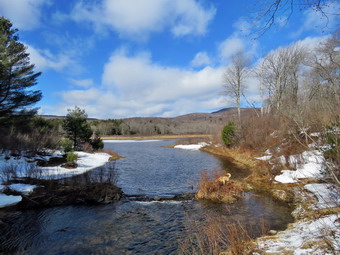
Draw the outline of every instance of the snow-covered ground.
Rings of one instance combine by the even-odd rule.
[[[179,149],[194,150],[198,150],[205,146],[209,145],[208,144],[204,142],[200,142],[202,143],[195,144],[179,145],[175,145],[174,148]]]
[[[312,193],[317,199],[317,203],[314,203],[311,207],[311,209],[320,209],[331,208],[335,207],[340,206],[340,188],[332,184],[326,183],[314,183],[312,184],[308,184],[304,186],[305,190],[306,190]]]
[[[286,158],[282,156],[277,159],[282,165],[286,165],[295,166],[297,170],[286,169],[288,170],[282,170],[280,175],[275,176],[275,181],[282,183],[294,183],[299,182],[300,179],[311,178],[317,179],[322,177],[325,170],[325,166],[324,165],[325,159],[321,151],[315,150],[306,151],[299,155],[291,155],[286,161]],[[272,155],[267,155],[256,159],[263,160],[269,160],[269,162],[272,162]]]
[[[56,151],[50,156],[42,156],[36,155],[30,158],[22,156],[18,157],[11,157],[5,153],[0,155],[0,207],[12,205],[21,201],[21,196],[11,196],[1,193],[4,189],[9,188],[9,189],[20,193],[26,195],[33,191],[33,189],[37,186],[24,184],[18,184],[4,185],[5,182],[11,179],[26,177],[34,177],[42,179],[58,179],[81,174],[93,169],[105,165],[108,161],[111,155],[104,153],[89,153],[77,151],[76,153],[78,157],[77,164],[78,164],[77,168],[71,169],[64,168],[60,166],[48,167],[40,167],[36,165],[36,159],[47,160],[52,157],[61,157],[61,152]]]
[[[266,254],[288,254],[301,255],[318,254],[322,255],[333,254],[339,254],[340,250],[340,228],[339,215],[335,214],[326,215],[326,216],[307,218],[303,219],[289,225],[286,230],[278,232],[278,234],[272,237],[262,237],[257,239],[257,244],[261,252],[256,254],[263,254],[262,251]],[[305,210],[311,211],[328,208],[329,209],[339,207],[340,203],[339,189],[336,185],[324,183],[317,183],[304,185],[303,189],[309,193],[304,192],[304,200],[312,204],[310,204]],[[293,215],[298,215],[302,207],[297,207],[293,213]],[[317,201],[312,203],[311,202],[315,200]]]
[[[327,215],[329,216],[322,217],[315,220],[307,220],[295,222],[289,226],[287,230],[279,232],[275,237],[264,237],[257,239],[257,244],[261,252],[252,254],[263,254],[262,251],[266,254],[283,254],[306,255],[316,254],[321,255],[330,255],[339,254],[340,250],[340,225],[338,221],[339,217],[336,215]],[[336,249],[333,253],[332,249]]]
[[[297,255],[318,254],[322,255],[333,254],[340,254],[340,223],[338,214],[332,213],[332,209],[340,207],[340,190],[338,185],[327,183],[314,183],[303,185],[300,190],[294,192],[303,198],[292,214],[297,217],[302,214],[302,219],[290,224],[287,230],[281,231],[274,236],[257,238],[256,242],[260,253],[253,254],[292,254]],[[280,175],[275,176],[275,182],[286,183],[292,183],[301,182],[306,178],[316,181],[320,179],[325,172],[324,162],[325,162],[322,152],[316,150],[306,151],[299,155],[290,156],[287,161],[284,157],[278,159],[284,165],[295,165],[296,170],[283,170]],[[273,160],[272,156],[265,156],[257,159],[264,160]],[[317,210],[325,210],[326,208],[330,211],[323,216]],[[308,214],[315,216],[307,217]]]

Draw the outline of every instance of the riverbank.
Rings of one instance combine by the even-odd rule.
[[[340,208],[340,194],[339,185],[329,183],[329,177],[326,173],[325,163],[325,159],[320,151],[311,149],[300,154],[287,157],[277,157],[271,154],[269,150],[260,155],[247,151],[228,149],[226,147],[218,145],[209,145],[201,149],[213,154],[226,157],[241,168],[246,168],[251,170],[251,174],[244,180],[256,190],[269,192],[274,198],[288,203],[294,206],[292,214],[295,220],[294,223],[289,224],[286,230],[282,231],[270,231],[271,236],[264,236],[259,238],[244,245],[244,254],[337,254],[340,250],[340,224],[339,220]],[[295,167],[289,169],[289,165]]]

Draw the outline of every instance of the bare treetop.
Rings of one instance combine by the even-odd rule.
[[[274,25],[282,21],[279,21],[280,18],[285,17],[285,22],[288,22],[292,14],[296,11],[303,11],[309,9],[321,14],[321,15],[326,21],[325,28],[328,24],[329,17],[334,15],[339,16],[339,11],[335,8],[331,11],[329,11],[329,7],[334,3],[338,2],[334,0],[325,1],[327,0],[263,0],[261,1],[256,1],[255,6],[254,4],[255,12],[256,25],[258,26],[257,31],[258,37],[263,35],[265,33]]]

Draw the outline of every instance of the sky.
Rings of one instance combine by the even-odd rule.
[[[223,93],[223,74],[231,59],[232,55],[242,51],[251,59],[254,67],[267,53],[297,42],[314,43],[324,39],[339,25],[338,15],[330,15],[326,18],[311,8],[302,8],[296,7],[292,13],[286,9],[279,13],[275,23],[267,32],[260,36],[257,32],[265,23],[265,19],[259,19],[257,15],[267,0],[259,1],[211,0],[51,0],[0,0],[0,15],[10,19],[14,28],[19,28],[19,40],[26,45],[31,63],[35,64],[35,71],[43,72],[34,88],[42,91],[43,97],[37,105],[40,114],[67,115],[67,110],[77,106],[84,109],[89,117],[104,119],[157,116],[162,117],[172,117],[195,112],[211,112],[226,107],[234,107],[233,100]],[[256,79],[249,79],[246,94],[249,102],[259,106],[263,100]],[[340,4],[336,1],[328,1],[327,13],[339,12]],[[242,99],[242,106],[247,107],[246,101]]]

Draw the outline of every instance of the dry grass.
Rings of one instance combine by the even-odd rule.
[[[207,254],[218,255],[245,255],[252,254],[251,252],[256,245],[252,241],[252,237],[249,231],[250,228],[238,221],[230,221],[227,216],[205,215],[204,220],[200,222],[192,220],[188,220],[188,230],[190,234],[187,237],[180,245],[179,254],[188,254],[203,255]],[[259,230],[259,235],[266,233],[267,229],[262,225]]]
[[[258,160],[254,157],[260,156],[259,154],[252,151],[253,150],[237,148],[230,149],[224,146],[217,146],[211,145],[202,148],[201,150],[217,155],[225,157],[233,163],[237,168],[242,169],[246,169],[251,171],[251,176],[248,177],[247,180],[253,179],[254,181],[258,179],[259,181],[268,180],[273,176],[270,169],[270,165],[264,161]]]
[[[199,187],[199,191],[196,194],[196,199],[209,200],[215,202],[226,202],[231,203],[238,199],[242,197],[242,194],[246,187],[242,182],[233,180],[228,181],[224,186],[222,183],[215,181],[218,177],[223,175],[223,173],[219,172],[214,173],[213,175],[209,175],[208,171],[201,171],[201,178]]]
[[[9,134],[1,135],[0,138],[0,145],[1,149],[5,150],[16,151],[24,151],[39,152],[43,151],[47,148],[52,149],[56,149],[58,146],[61,137],[55,135],[53,132],[42,133],[37,131],[34,131],[28,134],[20,133],[12,130]]]
[[[108,149],[102,149],[104,150],[100,150],[100,152],[106,153],[112,156],[109,159],[109,161],[113,161],[118,160],[122,158],[126,158],[126,157],[119,155],[119,154]]]

